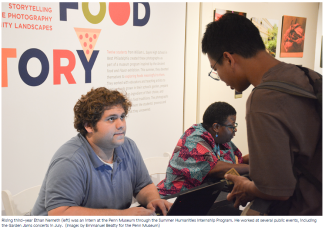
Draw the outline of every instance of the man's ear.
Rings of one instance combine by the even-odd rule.
[[[227,63],[229,63],[232,68],[235,66],[235,60],[233,56],[233,55],[228,52],[224,52],[223,55],[223,56]]]
[[[86,128],[87,133],[93,133],[94,131],[93,127],[90,125],[92,124],[86,123],[84,125],[85,130]]]

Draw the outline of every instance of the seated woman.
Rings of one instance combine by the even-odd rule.
[[[166,171],[166,178],[157,185],[159,193],[164,196],[178,193],[185,190],[201,185],[203,182],[217,178],[224,178],[225,173],[232,168],[235,168],[239,174],[244,174],[249,172],[249,155],[243,157],[241,153],[231,141],[237,130],[236,115],[236,111],[230,104],[223,102],[215,102],[207,108],[203,116],[203,123],[199,124],[195,124],[186,131],[179,140],[175,148]]]

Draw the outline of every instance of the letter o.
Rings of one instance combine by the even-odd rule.
[[[25,51],[22,55],[19,61],[18,68],[21,79],[28,85],[31,86],[38,86],[42,84],[47,78],[49,73],[49,64],[48,60],[46,56],[42,51],[38,49],[33,48]],[[42,68],[41,72],[39,76],[35,77],[30,76],[27,70],[27,64],[29,60],[34,57],[36,58],[41,62]]]
[[[116,2],[114,3],[109,3],[108,10],[109,8],[109,14],[113,23],[119,26],[121,26],[125,24],[128,20],[130,15],[130,4],[127,2]]]
[[[106,13],[106,3],[101,2],[100,5],[100,10],[98,14],[96,15],[95,16],[90,13],[89,8],[89,4],[87,1],[86,3],[82,3],[82,7],[83,13],[85,17],[89,22],[93,24],[97,24],[101,22],[104,18]]]

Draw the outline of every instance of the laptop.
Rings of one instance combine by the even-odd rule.
[[[207,215],[212,205],[213,205],[220,193],[226,185],[226,181],[222,181],[224,182],[220,182],[205,186],[201,186],[191,189],[179,194],[167,214],[168,216],[189,215]]]

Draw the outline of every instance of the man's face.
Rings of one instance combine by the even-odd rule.
[[[222,66],[219,64],[212,58],[207,54],[211,67],[212,68],[217,72],[221,80],[226,83],[227,86],[230,86],[231,89],[235,89],[237,92],[241,92],[245,90],[249,87],[250,84],[240,71],[240,70],[237,63],[237,66],[234,59],[225,59],[225,57],[221,57],[223,62]],[[231,61],[233,61],[232,65]]]
[[[91,141],[90,144],[94,144],[99,147],[104,151],[113,149],[123,144],[126,130],[125,111],[121,105],[111,107],[109,110],[105,110],[101,118],[97,123],[95,128],[91,128],[90,133],[88,130],[88,135],[91,137],[87,137],[88,141]]]
[[[219,132],[218,141],[219,139],[221,144],[222,143],[230,142],[233,137],[234,137],[237,130],[237,129],[234,130],[228,127],[226,127],[229,126],[235,126],[236,119],[236,115],[229,115],[224,125],[227,125],[227,126],[222,126],[220,128]]]

